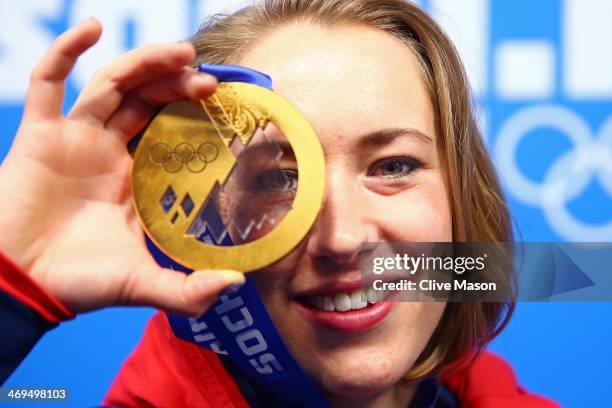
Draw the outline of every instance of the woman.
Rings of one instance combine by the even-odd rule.
[[[509,214],[472,114],[466,77],[455,49],[440,28],[416,6],[399,0],[271,0],[207,24],[191,42],[150,46],[131,52],[99,71],[84,89],[67,117],[60,116],[64,82],[77,58],[98,40],[102,27],[92,18],[59,37],[33,72],[22,124],[0,173],[0,248],[11,262],[5,259],[3,290],[53,323],[80,313],[115,305],[148,305],[191,316],[201,314],[227,285],[244,283],[243,275],[234,271],[202,271],[187,275],[158,267],[146,250],[131,202],[130,181],[131,159],[124,146],[144,127],[158,108],[177,99],[203,99],[215,92],[217,81],[186,66],[195,62],[242,65],[271,75],[275,90],[297,106],[314,127],[325,152],[327,173],[326,201],[314,229],[293,252],[273,266],[254,273],[253,280],[274,323],[296,360],[334,406],[406,407],[410,406],[556,406],[550,402],[520,390],[504,362],[480,351],[501,330],[511,315],[512,305],[500,303],[392,303],[371,307],[385,310],[368,324],[355,324],[369,311],[351,303],[350,296],[358,287],[361,242],[512,241]],[[173,338],[163,314],[151,321],[142,343],[121,372],[107,398],[107,404],[170,406],[242,406],[255,403],[236,373],[229,374],[214,355]],[[36,290],[35,300],[23,293]]]

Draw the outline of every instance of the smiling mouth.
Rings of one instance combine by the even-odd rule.
[[[395,302],[389,300],[390,293],[385,291],[379,291],[372,289],[365,290],[357,288],[327,288],[324,293],[302,294],[294,298],[303,317],[315,326],[335,332],[352,335],[362,334],[374,329],[382,324],[395,307]]]
[[[335,294],[327,295],[299,296],[295,299],[306,307],[317,309],[321,311],[332,312],[346,312],[368,308],[384,300],[385,296],[385,292],[376,290],[370,287],[367,291],[360,289],[349,292],[340,292]]]

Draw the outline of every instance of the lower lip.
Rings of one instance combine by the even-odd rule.
[[[308,307],[296,301],[301,311],[307,319],[317,325],[327,329],[347,334],[358,334],[366,332],[375,328],[388,316],[395,306],[395,302],[386,302],[382,301],[362,309],[343,312],[330,312]]]

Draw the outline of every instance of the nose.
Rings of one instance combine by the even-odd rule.
[[[360,255],[363,242],[373,242],[377,240],[374,226],[368,221],[366,201],[360,195],[359,189],[354,180],[351,181],[347,175],[337,173],[327,177],[326,198],[320,214],[308,238],[307,245],[307,254],[316,259],[325,261],[340,265],[347,265],[357,262]]]

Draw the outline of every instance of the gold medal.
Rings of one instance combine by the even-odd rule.
[[[183,101],[168,105],[156,116],[144,133],[134,155],[132,182],[135,208],[143,228],[154,243],[168,256],[178,263],[192,269],[231,269],[247,272],[265,267],[282,258],[299,244],[314,224],[323,202],[325,173],[323,152],[317,136],[311,125],[293,105],[272,91],[249,83],[227,82],[220,84],[215,94],[199,103]],[[274,167],[282,149],[273,139],[274,127],[284,135],[295,157],[299,179],[296,190],[288,201],[291,183],[280,170]],[[211,240],[202,238],[204,230],[220,241],[229,236],[235,245],[225,246],[210,244]],[[258,149],[267,153],[255,160],[249,158],[254,147],[257,142]],[[213,212],[218,218],[209,217]]]

